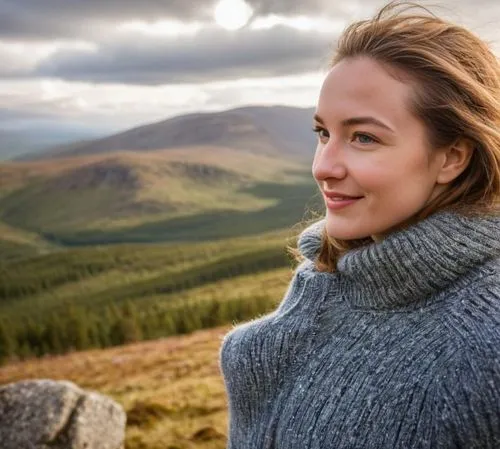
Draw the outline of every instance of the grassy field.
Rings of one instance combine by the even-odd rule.
[[[227,402],[218,363],[221,338],[234,325],[270,312],[279,304],[293,274],[293,264],[285,255],[285,245],[294,243],[299,227],[254,236],[191,244],[120,245],[67,249],[44,255],[0,263],[0,325],[19,326],[26,340],[43,353],[51,348],[38,345],[43,338],[53,339],[56,334],[36,333],[55,316],[65,330],[74,330],[84,323],[86,332],[90,331],[95,316],[100,316],[110,326],[115,313],[133,310],[136,328],[128,328],[128,338],[135,341],[130,344],[107,342],[111,347],[98,347],[76,351],[61,347],[61,354],[41,354],[36,358],[23,346],[20,353],[0,369],[0,385],[25,379],[45,378],[70,380],[82,387],[108,395],[122,405],[127,414],[126,449],[221,449],[226,447],[227,427]],[[75,335],[62,333],[60,337],[65,341],[74,340]],[[184,323],[182,330],[171,326],[174,320]],[[195,320],[185,323],[186,316]],[[170,291],[159,291],[169,285]],[[76,312],[83,313],[78,321]],[[183,282],[171,282],[183,278]]]
[[[12,361],[0,367],[0,385],[21,380],[46,378],[71,380],[83,388],[97,391],[110,396],[122,405],[127,414],[126,449],[221,449],[226,447],[227,427],[227,406],[225,392],[218,364],[219,350],[222,336],[236,324],[268,313],[275,309],[281,300],[293,273],[292,263],[283,256],[286,243],[293,243],[290,229],[264,235],[201,244],[167,245],[122,245],[71,249],[1,265],[0,276],[5,288],[8,275],[11,287],[25,286],[25,290],[17,289],[17,295],[7,294],[0,302],[0,323],[11,324],[18,322],[37,345],[41,337],[33,332],[32,323],[40,324],[48,317],[58,316],[71,330],[79,324],[69,315],[64,319],[66,310],[78,306],[110,320],[113,316],[104,312],[108,306],[119,311],[123,293],[129,295],[126,305],[133,305],[138,314],[141,332],[151,329],[150,335],[134,334],[131,339],[147,339],[129,344],[34,357],[28,353],[21,354],[26,360]],[[213,303],[226,308],[224,325],[214,325],[213,321],[196,321],[191,326],[208,328],[191,331],[182,328],[182,335],[172,335],[167,338],[175,310],[180,318],[202,316],[207,309],[213,319]],[[150,288],[158,283],[158,279],[168,280],[183,273],[200,274],[209,265],[202,282],[182,286],[170,293],[139,294],[138,286]],[[264,248],[270,249],[283,257],[281,267],[267,268],[262,266],[268,256],[254,264],[256,255]],[[238,256],[241,264],[239,272],[229,271],[227,276],[215,276],[214,262],[227,259],[233,271]]]
[[[222,336],[231,329],[230,325],[201,331],[187,335],[131,344],[109,349],[86,351],[59,356],[49,356],[42,359],[14,363],[0,368],[0,385],[25,379],[42,379],[69,380],[86,389],[97,391],[108,395],[122,405],[127,414],[126,449],[222,449],[226,447],[227,424],[227,405],[223,382],[218,365],[218,353]]]
[[[0,368],[0,385],[25,379],[43,378],[71,380],[83,388],[94,390],[110,396],[123,406],[127,414],[126,449],[192,449],[196,448],[219,449],[225,448],[227,428],[227,406],[224,388],[218,365],[219,350],[222,336],[241,320],[232,320],[230,324],[206,330],[199,330],[188,334],[108,348],[75,352],[63,355],[47,355],[39,359],[32,359],[11,363]],[[263,272],[257,275],[244,275],[207,284],[184,292],[175,299],[185,308],[191,300],[207,300],[216,296],[228,301],[237,295],[245,302],[251,302],[252,298],[266,293],[264,308],[252,310],[246,319],[255,318],[271,311],[278,305],[292,276],[291,268],[282,268]]]
[[[306,202],[315,192],[309,168],[296,162],[222,148],[202,148],[181,151],[177,150],[134,153],[128,152],[77,157],[46,162],[15,162],[0,164],[0,221],[14,228],[39,234],[56,243],[69,244],[85,244],[122,242],[186,240],[187,234],[206,224],[202,218],[207,213],[211,220],[221,220],[216,229],[198,239],[209,239],[214,234],[222,237],[229,228],[226,221],[242,216],[239,222],[262,218],[251,214],[265,211],[265,217],[272,219],[285,209],[295,217],[299,216]],[[282,219],[273,229],[281,228]],[[236,235],[234,229],[227,237]]]
[[[292,272],[294,263],[286,251],[286,245],[295,245],[295,238],[301,227],[297,226],[258,235],[205,242],[177,244],[127,244],[59,249],[57,252],[0,263],[0,363],[15,356],[23,359],[32,355],[61,354],[74,349],[104,348],[130,342],[182,334],[225,324],[237,319],[246,319],[269,310],[269,305],[286,282],[285,272]]]
[[[304,216],[305,207],[317,210],[319,204],[318,197],[315,193],[315,188],[311,182],[296,184],[260,183],[240,191],[246,195],[250,195],[254,198],[259,198],[263,201],[272,201],[272,205],[256,210],[215,210],[156,221],[131,227],[109,230],[96,229],[84,231],[74,231],[42,232],[41,235],[47,240],[62,245],[71,246],[105,244],[120,242],[130,242],[141,243],[154,242],[201,241],[253,235],[279,229],[301,221]]]
[[[227,406],[218,364],[218,351],[222,336],[235,324],[269,313],[278,305],[291,278],[295,264],[286,253],[286,245],[294,246],[298,233],[319,208],[318,196],[308,168],[297,162],[221,148],[192,148],[187,151],[123,152],[26,163],[11,162],[0,165],[0,366],[0,384],[31,378],[65,379],[111,396],[127,411],[126,449],[159,449],[226,448]]]
[[[47,253],[57,251],[57,246],[45,240],[38,234],[10,226],[0,221],[0,263],[16,259],[20,259]]]

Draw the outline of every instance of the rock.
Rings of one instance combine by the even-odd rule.
[[[47,380],[43,379],[17,382],[0,387],[0,449],[122,449],[124,440],[126,416],[121,406],[106,396],[93,392],[84,391],[72,382]]]

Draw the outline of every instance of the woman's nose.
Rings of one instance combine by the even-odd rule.
[[[347,175],[347,170],[340,142],[331,139],[325,144],[318,144],[312,166],[312,173],[315,179],[319,181],[331,178],[343,179]]]

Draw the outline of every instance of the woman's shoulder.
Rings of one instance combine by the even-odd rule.
[[[469,347],[480,351],[489,347],[498,355],[500,355],[500,258],[496,258],[487,262],[478,269],[458,287],[456,291],[450,292],[453,296],[452,306],[442,318],[449,323],[450,329],[458,338],[460,345],[464,348]]]
[[[465,296],[469,296],[476,299],[485,306],[489,306],[494,310],[500,310],[500,257],[496,257],[473,269],[469,278],[464,279],[463,285],[464,283],[463,293]]]
[[[295,267],[291,278],[284,293],[274,309],[268,313],[259,315],[252,319],[235,325],[224,337],[223,342],[230,340],[234,341],[240,338],[246,339],[249,333],[262,333],[267,329],[272,328],[272,332],[281,331],[280,325],[286,326],[301,321],[311,314],[317,309],[319,302],[317,299],[319,294],[329,291],[333,278],[330,274],[324,273],[320,273],[316,270],[314,262],[306,258]]]

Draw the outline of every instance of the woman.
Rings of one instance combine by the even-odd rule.
[[[314,121],[318,142],[311,171],[325,200],[326,217],[303,231],[297,245],[303,258],[279,307],[273,313],[235,327],[225,337],[221,347],[220,363],[229,399],[229,449],[462,448],[500,448],[500,135],[500,69],[496,58],[481,40],[465,29],[420,11],[402,10],[392,3],[371,20],[354,23],[340,37],[336,54],[321,89]]]

